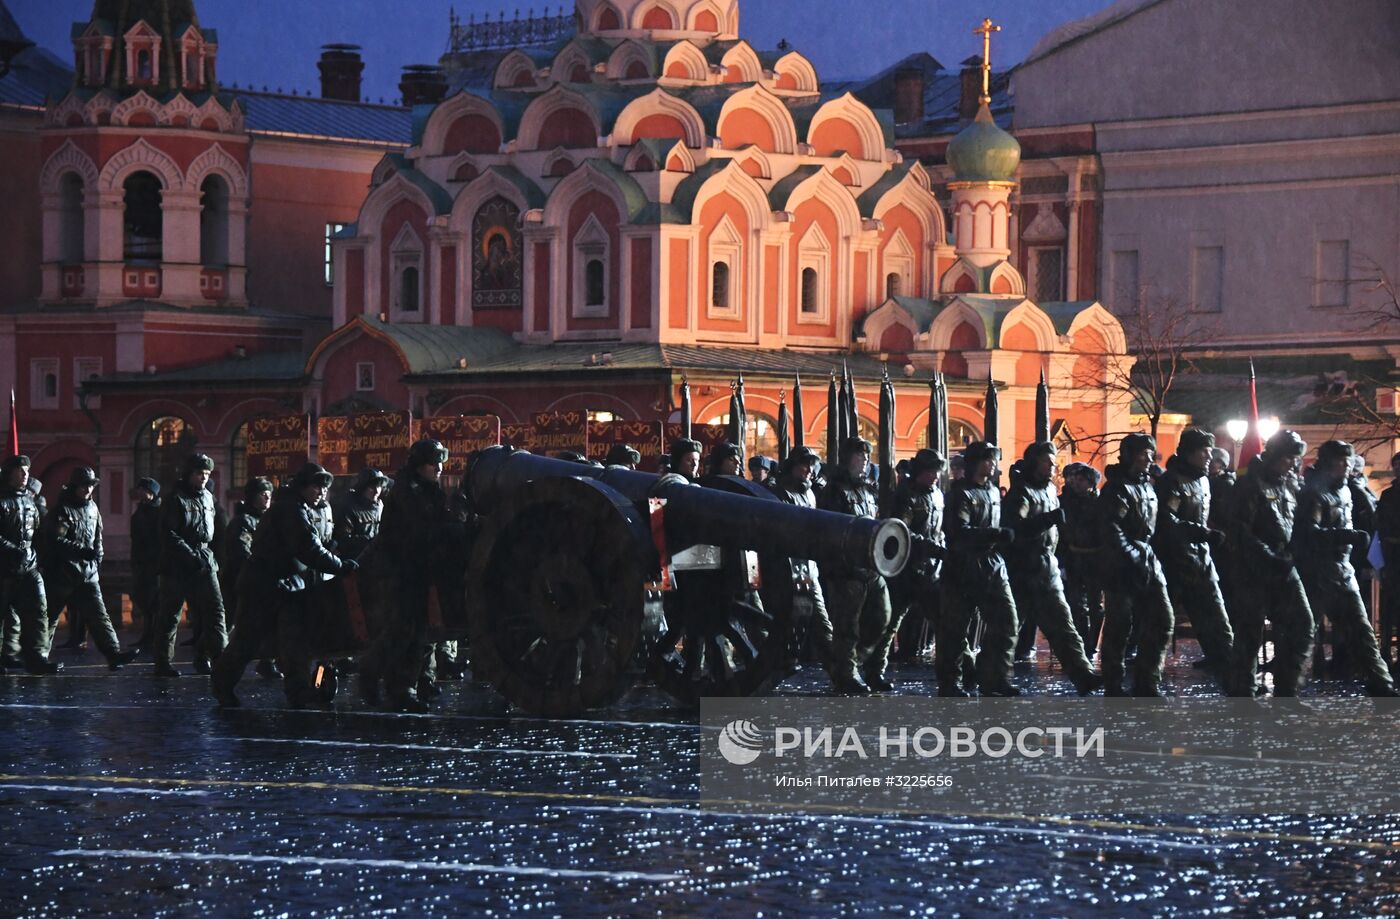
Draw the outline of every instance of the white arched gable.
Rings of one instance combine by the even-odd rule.
[[[974,328],[978,337],[978,347],[974,350],[989,350],[985,319],[965,301],[954,298],[937,316],[931,324],[928,335],[930,346],[933,350],[945,351],[951,349],[951,339],[954,331],[966,322]]]
[[[70,94],[57,105],[48,109],[46,116],[47,124],[65,126],[70,116],[77,114],[82,120],[86,122],[86,104],[77,94]]]
[[[848,186],[858,188],[862,185],[861,174],[859,167],[856,161],[848,153],[842,155],[837,161],[829,166],[834,175],[836,169],[844,168],[851,180]]]
[[[1096,301],[1083,309],[1076,315],[1070,326],[1068,335],[1071,339],[1082,329],[1091,328],[1098,332],[1105,342],[1111,353],[1118,354],[1126,354],[1128,350],[1125,331],[1120,321],[1100,303]]]
[[[567,171],[572,172],[575,167],[574,159],[565,148],[557,147],[546,156],[544,168],[541,174],[546,178],[553,177],[555,168],[562,162],[568,162],[570,169]]]
[[[744,208],[751,231],[767,228],[771,221],[772,213],[767,197],[761,185],[735,162],[731,164],[706,180],[696,194],[691,210],[692,220],[698,220],[706,204],[718,195],[727,194],[734,198]]]
[[[771,160],[762,150],[756,147],[750,147],[736,153],[732,160],[742,166],[751,163],[757,165],[759,175],[755,178],[771,179],[773,175]]]
[[[790,74],[794,77],[797,84],[797,90],[804,92],[816,92],[819,88],[818,76],[814,65],[803,55],[794,51],[782,57],[775,63],[773,70],[775,75]]]
[[[896,302],[887,300],[883,305],[872,312],[865,318],[862,328],[866,350],[878,350],[884,334],[892,327],[902,327],[909,331],[916,343],[922,332],[915,320],[901,307]]]
[[[534,61],[520,49],[514,49],[501,59],[496,68],[493,77],[493,86],[498,89],[511,89],[523,86],[518,81],[522,75],[528,74],[530,79],[530,85],[534,85],[536,68]]]
[[[203,181],[209,174],[216,173],[222,176],[229,184],[231,200],[246,201],[249,192],[247,176],[241,165],[219,144],[216,144],[194,159],[186,173],[187,187],[191,190],[199,190]]]
[[[182,93],[177,95],[165,104],[159,116],[159,123],[165,125],[173,125],[177,117],[184,117],[188,123],[193,121],[196,125],[200,110]]]
[[[851,237],[860,232],[862,223],[856,203],[849,190],[838,182],[829,170],[823,169],[797,185],[790,194],[782,209],[794,214],[805,201],[815,199],[826,205],[836,217],[839,231],[842,237]]]
[[[449,227],[455,232],[463,234],[465,238],[469,238],[472,223],[478,210],[486,201],[496,197],[504,198],[516,206],[523,216],[530,208],[529,203],[519,188],[496,172],[488,169],[475,180],[463,188],[454,201],[449,217]]]
[[[117,192],[122,190],[123,181],[133,172],[143,170],[152,172],[160,178],[165,191],[180,189],[184,186],[183,174],[173,159],[168,155],[152,146],[143,139],[138,140],[112,156],[104,166],[99,176],[98,187],[101,191]]]
[[[1025,300],[1006,315],[1001,325],[999,347],[1004,347],[1009,331],[1023,325],[1031,331],[1036,340],[1036,350],[1042,352],[1052,352],[1056,350],[1058,335],[1049,316],[1031,301]]]
[[[111,122],[115,125],[126,125],[130,117],[139,112],[148,112],[156,123],[161,123],[163,113],[161,104],[143,90],[115,105],[111,113]]]
[[[932,180],[927,170],[920,161],[915,160],[909,169],[909,176],[915,180],[921,187],[932,192],[933,186]]]
[[[697,82],[704,82],[708,80],[709,72],[709,64],[701,51],[693,42],[686,40],[674,45],[667,54],[662,65],[662,77],[666,78],[673,66],[679,62],[686,68],[688,75],[685,79]],[[670,79],[681,79],[678,77],[670,77]]]
[[[630,172],[643,171],[658,171],[664,169],[664,163],[657,162],[657,158],[645,146],[637,145],[628,152],[623,164],[624,171]],[[653,170],[648,170],[641,168],[644,159],[652,164]]]
[[[943,293],[955,293],[958,281],[964,277],[972,279],[974,292],[980,292],[980,275],[976,269],[964,260],[959,259],[945,272],[939,282],[939,290]]]
[[[635,62],[641,63],[646,69],[649,77],[655,77],[660,75],[651,73],[653,64],[650,56],[640,43],[632,39],[628,39],[617,46],[609,57],[606,66],[606,75],[609,80],[622,80],[629,66]]]
[[[729,67],[736,66],[740,69],[741,82],[758,83],[763,77],[763,68],[757,53],[747,41],[741,40],[721,58],[721,65],[727,71]]]
[[[618,116],[614,125],[613,138],[614,145],[623,146],[630,145],[636,142],[633,134],[638,124],[648,116],[662,114],[677,118],[684,125],[686,146],[696,148],[705,146],[707,137],[703,118],[695,108],[687,102],[659,88],[629,103]]]
[[[1003,279],[1009,281],[1012,295],[1025,297],[1025,287],[1024,280],[1019,272],[1005,260],[995,266],[988,278],[987,294],[991,294],[995,288],[996,282]],[[1001,297],[1006,294],[996,294]]]
[[[649,0],[636,6],[633,12],[630,27],[635,30],[641,30],[645,28],[642,24],[648,14],[654,9],[660,9],[669,15],[672,23],[672,30],[678,30],[683,28],[683,19],[677,10],[675,6],[665,0]]]
[[[696,168],[696,162],[694,156],[683,141],[677,141],[666,153],[664,162],[658,166],[668,171],[677,171],[687,173],[693,173]],[[672,170],[672,159],[680,159],[680,168]]]
[[[767,122],[772,130],[775,142],[775,154],[796,154],[797,142],[796,127],[790,111],[779,98],[759,83],[731,95],[724,105],[717,122],[717,133],[722,136],[725,122],[734,112],[745,109],[755,112]]]
[[[894,207],[904,205],[911,211],[919,222],[928,245],[935,245],[943,242],[946,234],[942,209],[933,193],[919,181],[912,168],[902,180],[883,194],[872,212],[875,219],[883,220],[885,215]],[[921,166],[914,167],[921,170]]]
[[[725,31],[727,20],[727,16],[713,0],[705,0],[705,2],[693,4],[687,13],[684,28],[689,31],[700,31],[696,23],[698,18],[703,12],[708,11],[714,15],[717,28],[717,34]]]
[[[865,160],[875,161],[883,159],[885,149],[883,132],[877,119],[871,109],[849,92],[820,106],[808,129],[807,141],[809,145],[822,125],[833,120],[844,120],[855,128],[861,140],[862,151],[846,151]]]
[[[211,95],[199,108],[199,117],[200,123],[210,119],[214,120],[220,131],[229,132],[242,129],[242,112],[235,100],[230,110],[225,110],[217,101],[216,97]]]
[[[543,211],[544,225],[562,227],[566,225],[571,209],[580,197],[592,191],[598,191],[611,198],[622,221],[626,221],[629,213],[625,196],[613,179],[596,168],[591,162],[586,161],[579,168],[561,180],[550,195]]]
[[[605,1],[597,3],[594,9],[587,19],[589,26],[589,31],[594,32],[602,31],[600,21],[605,11],[611,9],[616,16],[619,27],[623,29],[627,29],[627,17],[623,10],[613,3]]]
[[[111,97],[104,93],[99,93],[88,100],[84,107],[86,124],[97,124],[99,115],[105,113],[110,114],[116,103]]]
[[[591,75],[594,68],[593,63],[587,52],[575,40],[564,47],[551,62],[550,78],[552,82],[557,83],[574,82],[572,78],[572,71],[577,67],[582,66],[587,73]]]
[[[83,180],[85,190],[95,193],[100,178],[95,165],[90,158],[70,140],[66,140],[62,146],[46,161],[41,172],[39,187],[42,194],[58,194],[59,182],[65,172],[74,172]]]
[[[455,156],[451,161],[447,170],[448,181],[460,181],[454,178],[464,165],[471,165],[479,173],[484,171],[477,163],[476,156],[466,151],[462,151]]]
[[[431,221],[435,213],[435,208],[425,192],[399,174],[395,174],[382,184],[371,190],[362,207],[357,219],[360,235],[373,238],[377,235],[385,217],[390,208],[401,200],[407,199],[418,205],[425,215],[427,220]]]
[[[420,146],[426,156],[441,155],[445,147],[447,135],[451,127],[459,118],[469,114],[482,116],[492,122],[501,137],[506,137],[500,115],[490,103],[481,97],[463,90],[435,107],[428,120]]]
[[[544,124],[550,115],[562,109],[573,108],[585,113],[592,122],[595,136],[601,134],[599,117],[591,102],[583,95],[562,84],[555,84],[552,88],[533,100],[523,114],[517,137],[517,150],[538,150],[540,135]]]

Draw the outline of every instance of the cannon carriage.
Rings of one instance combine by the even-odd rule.
[[[578,464],[499,447],[486,450],[475,460],[463,488],[482,521],[465,578],[469,647],[475,673],[524,710],[553,716],[572,713],[614,702],[643,671],[679,700],[695,703],[703,695],[748,695],[764,691],[786,675],[802,625],[804,585],[795,582],[791,557],[835,564],[860,563],[888,576],[900,572],[908,559],[910,539],[903,522],[852,517],[787,505],[745,479],[710,479],[701,488],[679,477]]]

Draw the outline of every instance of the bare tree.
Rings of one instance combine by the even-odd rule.
[[[1132,365],[1109,358],[1079,363],[1072,377],[1075,387],[1105,391],[1111,399],[1115,398],[1135,404],[1147,418],[1151,435],[1156,439],[1162,416],[1168,412],[1167,404],[1170,393],[1181,376],[1197,372],[1190,355],[1201,350],[1210,340],[1211,329],[1187,303],[1159,292],[1150,287],[1141,287],[1127,310],[1116,313],[1123,326],[1129,354],[1136,359]],[[1091,456],[1096,458],[1129,431],[1111,432],[1074,432],[1075,441],[1094,445]]]

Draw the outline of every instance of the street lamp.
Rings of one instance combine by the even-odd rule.
[[[1261,418],[1258,423],[1258,431],[1261,443],[1265,443],[1277,433],[1281,427],[1280,420],[1276,417]]]
[[[1233,419],[1226,422],[1226,431],[1232,442],[1232,465],[1237,464],[1239,456],[1239,451],[1244,438],[1248,432],[1248,422],[1243,419]]]

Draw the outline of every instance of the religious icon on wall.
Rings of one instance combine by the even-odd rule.
[[[472,304],[474,309],[517,309],[523,306],[523,257],[518,208],[506,199],[497,196],[484,203],[475,216],[472,233]]]

